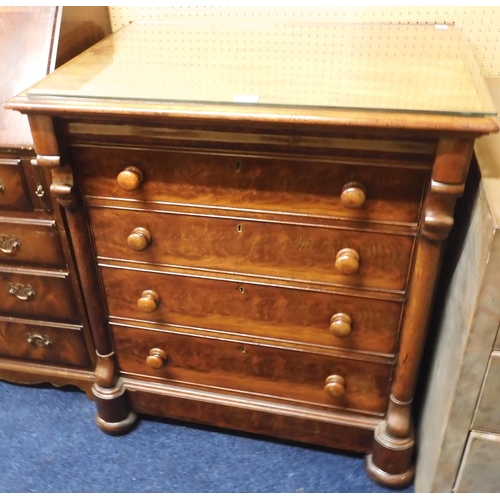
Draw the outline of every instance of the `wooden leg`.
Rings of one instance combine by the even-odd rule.
[[[366,467],[368,475],[381,484],[391,487],[404,487],[412,481],[414,475],[413,454],[414,447],[413,428],[411,417],[411,407],[427,331],[434,293],[439,272],[443,245],[453,224],[453,213],[457,197],[462,194],[472,152],[472,142],[468,140],[442,139],[438,144],[430,188],[425,204],[420,236],[417,247],[413,271],[401,330],[398,355],[391,387],[391,393],[385,420],[378,426],[375,433],[372,453],[366,457]]]

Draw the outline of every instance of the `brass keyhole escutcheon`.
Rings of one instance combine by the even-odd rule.
[[[40,184],[39,183],[36,187],[36,189],[35,193],[37,197],[42,198],[45,194],[45,192],[43,186]]]
[[[242,231],[242,226],[243,225],[239,224],[237,226],[237,230],[240,234]]]
[[[246,347],[241,347],[241,352],[245,354],[247,351],[246,352]]]
[[[246,293],[245,292],[245,288],[242,286],[239,287],[239,292],[242,294]]]

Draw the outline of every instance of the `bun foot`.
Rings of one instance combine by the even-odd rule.
[[[413,482],[415,470],[413,464],[406,472],[395,474],[390,474],[382,470],[375,465],[374,465],[371,454],[365,456],[365,467],[368,475],[371,479],[380,484],[387,487],[397,489],[403,488],[409,485]]]
[[[414,475],[413,455],[414,445],[414,440],[412,436],[404,437],[395,437],[388,432],[386,421],[382,421],[375,430],[372,453],[366,456],[365,463],[367,474],[376,482],[387,487],[394,488],[402,488],[408,486],[413,481]]]
[[[97,408],[96,422],[100,429],[109,434],[114,435],[120,435],[126,433],[132,429],[136,423],[137,417],[135,413],[129,411],[126,396],[125,388],[120,378],[114,387],[106,388],[95,384],[92,388],[92,392],[94,396]]]
[[[125,434],[131,430],[132,430],[135,425],[137,420],[137,416],[133,413],[129,413],[126,419],[119,422],[108,422],[104,420],[96,413],[96,422],[99,428],[104,432],[111,435],[116,435],[114,436]]]

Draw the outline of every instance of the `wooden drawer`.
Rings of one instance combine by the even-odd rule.
[[[155,151],[135,149],[78,148],[76,152],[83,179],[84,195],[202,206],[231,208],[351,219],[413,223],[418,221],[423,192],[427,180],[428,172],[424,170],[323,161],[278,159]],[[351,182],[361,183],[366,191],[366,201],[362,208],[344,208],[340,197],[346,184]],[[119,173],[128,166],[136,166],[143,173],[143,182],[136,191],[126,191],[119,187],[116,180]]]
[[[125,372],[199,385],[230,389],[335,407],[381,413],[385,411],[392,365],[316,354],[280,348],[280,349],[245,343],[187,335],[150,331],[113,325],[113,330],[118,360],[121,370]],[[345,393],[335,397],[325,389],[325,380],[332,375],[340,375],[345,381]],[[154,348],[163,350],[168,355],[164,365],[156,369],[150,367],[146,360]],[[153,362],[159,362],[156,356]]]
[[[276,286],[262,285],[233,281],[140,271],[100,266],[108,303],[109,313],[113,316],[221,331],[235,332],[262,338],[279,339],[294,342],[389,354],[394,352],[402,307],[402,303],[333,293],[326,293]],[[152,312],[144,312],[139,309],[137,302],[146,290],[152,290],[158,294],[158,305]],[[337,316],[330,331],[333,315],[346,314],[348,318]],[[350,319],[350,333],[346,331]]]
[[[242,274],[284,278],[308,282],[336,284],[387,290],[405,290],[414,239],[408,236],[289,224],[213,217],[180,215],[142,211],[90,208],[89,212],[98,256],[127,259],[145,262],[166,264],[191,268],[217,270]],[[339,251],[348,248],[355,250],[359,256],[359,270],[353,274],[342,274],[336,267],[336,257]],[[142,251],[133,251],[127,243],[128,238],[136,228],[147,228],[152,238],[148,247]]]
[[[472,426],[476,429],[494,431],[500,434],[500,352],[495,352],[492,353],[479,400],[476,410]]]
[[[22,168],[22,162],[18,159],[12,159],[0,158],[0,210],[10,210],[29,211],[33,210],[26,182]]]
[[[90,360],[80,327],[61,327],[54,325],[48,326],[0,321],[0,356],[60,365],[67,365],[85,367],[90,366]]]
[[[65,261],[61,251],[56,229],[54,221],[45,220],[23,219],[11,219],[0,217],[0,263],[18,263],[34,265],[61,266],[65,266]]]
[[[67,275],[63,273],[46,273],[42,275],[0,271],[0,314],[6,316],[18,316],[33,318],[74,321],[78,316],[71,299],[72,295]]]

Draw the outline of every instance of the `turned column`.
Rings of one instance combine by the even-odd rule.
[[[413,456],[414,446],[411,412],[411,407],[428,326],[433,298],[440,267],[443,244],[446,239],[453,224],[453,214],[456,200],[463,192],[473,150],[474,138],[443,138],[438,143],[432,173],[430,186],[425,202],[419,240],[417,246],[413,273],[410,284],[400,337],[399,350],[392,383],[388,408],[386,416],[375,432],[372,454],[366,457],[366,466],[368,474],[377,481],[390,487],[401,487],[411,482],[414,474]]]
[[[68,232],[76,262],[76,266],[91,330],[96,349],[95,382],[92,389],[97,408],[96,422],[103,431],[112,434],[120,434],[129,430],[135,422],[137,416],[129,411],[123,382],[118,375],[118,369],[107,321],[107,313],[101,291],[101,287],[84,208],[80,196],[76,196],[72,168],[62,161],[51,117],[40,115],[29,115],[29,121],[37,156],[37,163],[41,168],[51,168],[52,182],[50,192],[60,206],[68,227]]]

